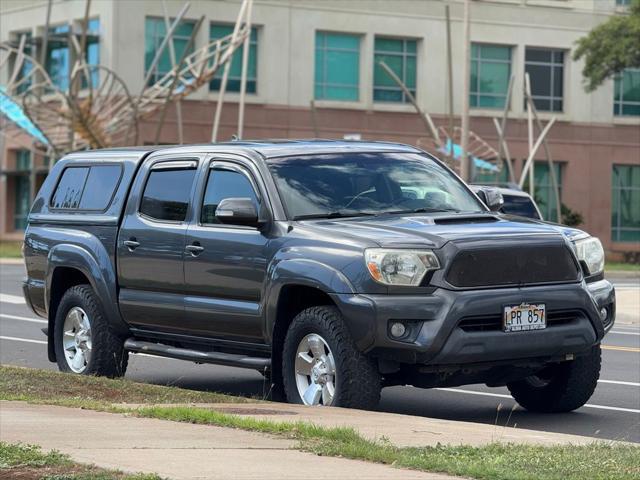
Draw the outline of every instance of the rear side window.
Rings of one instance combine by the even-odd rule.
[[[104,211],[109,205],[120,180],[122,170],[119,165],[100,165],[88,167],[69,167],[64,170],[60,180],[52,198],[51,207],[57,209],[95,210]]]
[[[192,185],[196,174],[196,169],[180,169],[178,170],[152,170],[149,176],[144,190],[140,208],[140,213],[157,220],[166,221],[184,221],[186,217]]]
[[[201,223],[206,224],[214,224],[219,222],[215,214],[217,207],[222,200],[228,198],[250,198],[257,207],[257,199],[253,188],[248,178],[244,175],[236,171],[214,169],[210,171],[204,198],[201,216]]]

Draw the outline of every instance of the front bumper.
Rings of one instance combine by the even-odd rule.
[[[548,358],[581,353],[598,343],[613,324],[615,315],[615,289],[606,279],[591,283],[576,283],[530,287],[456,291],[439,289],[428,295],[394,295],[334,294],[333,298],[343,314],[358,347],[371,355],[402,363],[438,365],[458,365],[531,358]],[[548,325],[544,330],[505,333],[500,328],[477,331],[467,331],[459,323],[467,317],[489,317],[502,316],[503,306],[523,303],[544,303],[548,312],[573,312],[573,316],[562,323]],[[387,332],[390,320],[401,320],[416,325],[417,333],[410,341],[394,341]],[[602,308],[606,308],[609,316],[603,323],[599,314]]]

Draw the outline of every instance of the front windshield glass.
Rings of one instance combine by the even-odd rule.
[[[340,153],[278,158],[272,159],[268,162],[289,217],[294,219],[370,215],[395,212],[400,213],[450,211],[487,211],[457,178],[436,162],[424,155],[404,153]]]

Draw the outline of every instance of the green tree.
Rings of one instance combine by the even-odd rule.
[[[576,49],[573,56],[574,61],[585,57],[585,64],[583,74],[586,91],[590,92],[594,90],[607,79],[627,68],[634,67],[640,67],[640,0],[632,0],[628,10],[628,14],[614,16],[594,29],[586,36],[578,40]]]

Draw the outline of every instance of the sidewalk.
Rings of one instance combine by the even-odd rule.
[[[237,480],[297,480],[308,477],[318,480],[334,480],[338,478],[355,478],[366,480],[401,478],[405,480],[453,480],[454,477],[400,469],[372,463],[329,457],[322,457],[292,449],[296,442],[267,435],[232,429],[148,419],[62,407],[31,405],[20,402],[0,402],[0,440],[7,442],[20,442],[40,445],[45,450],[55,449],[69,455],[77,462],[96,464],[101,467],[132,472],[154,473],[172,480],[230,479]]]

